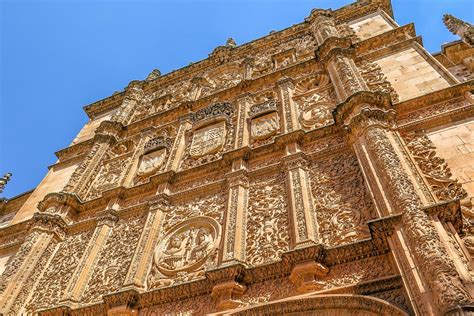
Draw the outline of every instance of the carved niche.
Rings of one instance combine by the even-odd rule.
[[[295,94],[293,98],[299,110],[299,120],[304,129],[320,128],[332,124],[334,121],[332,113],[334,106],[332,92],[332,88],[330,84],[329,77],[325,75],[317,75],[315,76],[307,77],[296,84],[295,89]]]
[[[152,138],[145,143],[144,148],[143,154],[140,159],[139,165],[137,171],[137,175],[140,176],[148,175],[156,172],[160,170],[165,163],[167,156],[172,145],[172,139],[164,136],[160,136]]]
[[[258,103],[254,105],[250,108],[249,114],[250,126],[250,133],[251,141],[252,145],[261,145],[267,143],[272,140],[275,135],[280,131],[280,119],[277,107],[277,102],[273,99],[264,101],[263,103]]]
[[[213,161],[221,157],[223,151],[227,150],[233,140],[234,130],[234,111],[233,106],[228,102],[214,104],[191,114],[191,120],[193,124],[192,129],[186,136],[186,151],[180,168],[185,169],[199,165],[208,162]]]

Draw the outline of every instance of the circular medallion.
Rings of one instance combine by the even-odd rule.
[[[165,275],[173,275],[182,271],[194,271],[201,267],[219,243],[220,227],[216,220],[208,217],[198,216],[187,220],[173,227],[156,247],[154,256],[156,265],[161,273]]]

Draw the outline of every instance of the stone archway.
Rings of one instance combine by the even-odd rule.
[[[289,298],[249,307],[237,309],[232,311],[227,311],[221,314],[238,316],[251,315],[288,315],[297,316],[302,315],[333,316],[348,315],[352,316],[373,315],[409,316],[406,312],[395,306],[383,300],[369,296],[336,294],[330,295],[313,295],[307,296],[301,296]]]

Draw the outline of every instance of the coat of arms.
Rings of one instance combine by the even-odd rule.
[[[195,158],[197,158],[208,154],[212,154],[217,152],[222,149],[225,142],[226,132],[226,121],[223,121],[195,130],[192,139],[190,150],[190,155]]]
[[[265,139],[276,134],[280,128],[279,117],[277,112],[274,112],[252,119],[251,126],[251,135],[252,139],[260,140],[261,139]]]
[[[165,147],[161,149],[157,150],[149,153],[143,156],[140,163],[138,170],[138,175],[142,175],[150,173],[157,170],[158,169],[163,165],[166,155],[167,151]]]

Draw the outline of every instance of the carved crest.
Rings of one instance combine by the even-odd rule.
[[[226,134],[226,121],[222,121],[196,130],[195,129],[192,139],[190,150],[190,154],[193,158],[197,158],[207,154],[212,154],[217,152],[222,149],[225,142]]]
[[[144,149],[144,154],[141,158],[139,166],[137,173],[139,175],[144,175],[153,172],[157,170],[164,164],[169,147],[172,145],[172,140],[167,137],[160,136],[151,139],[145,144]]]
[[[155,262],[160,272],[167,276],[174,275],[182,271],[190,272],[195,271],[204,265],[208,256],[213,252],[219,241],[220,228],[218,223],[212,218],[202,216],[188,219],[174,227],[157,246],[155,250]]]
[[[280,119],[277,110],[277,105],[274,99],[260,104],[253,105],[250,110],[251,124],[251,136],[253,140],[259,140],[268,138],[274,135],[279,131],[280,127]]]

